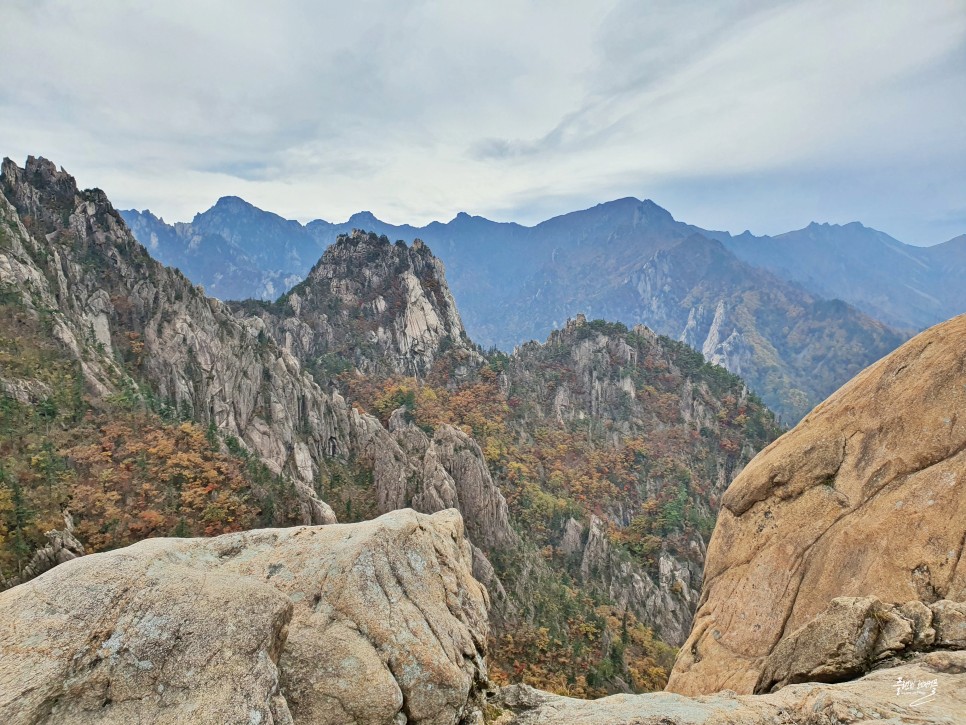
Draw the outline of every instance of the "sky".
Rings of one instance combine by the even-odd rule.
[[[619,197],[650,198],[684,221],[707,228],[771,235],[817,222],[862,222],[912,244],[934,244],[966,232],[966,0],[645,1],[491,0],[480,2],[252,0],[167,0],[161,4],[101,0],[2,0],[0,49],[0,154],[23,164],[28,154],[47,157],[77,177],[80,186],[103,188],[118,208],[149,209],[169,221],[185,221],[230,194],[292,219],[342,221],[361,209],[396,224],[450,220],[458,211],[527,224]]]

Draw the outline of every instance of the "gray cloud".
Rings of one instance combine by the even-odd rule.
[[[142,4],[49,0],[5,4],[2,55],[7,72],[0,94],[0,152],[21,159],[29,153],[47,155],[77,175],[81,184],[102,186],[120,206],[149,207],[169,219],[187,219],[222,195],[235,194],[289,217],[342,219],[364,207],[391,221],[417,223],[450,218],[459,210],[526,222],[619,196],[650,197],[686,221],[736,231],[778,232],[815,220],[857,219],[915,243],[937,242],[963,232],[966,155],[966,6],[949,0],[896,3],[830,0],[709,2],[612,0],[594,3],[500,0],[477,4],[368,0],[356,3],[234,0]]]

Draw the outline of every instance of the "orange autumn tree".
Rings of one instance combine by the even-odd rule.
[[[142,415],[130,420],[111,420],[99,428],[97,442],[70,448],[65,452],[68,459],[80,472],[71,500],[80,538],[94,550],[123,546],[151,536],[211,536],[253,527],[259,511],[249,500],[247,484],[238,461],[217,451],[199,426],[192,423],[159,425]]]

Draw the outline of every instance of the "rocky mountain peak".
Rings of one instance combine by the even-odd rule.
[[[565,327],[565,331],[572,331],[577,329],[586,325],[587,321],[586,316],[582,313],[578,313],[575,317],[567,320]]]
[[[445,224],[437,221],[421,227],[388,224],[363,211],[338,224],[317,220],[305,226],[262,223],[275,215],[223,216],[221,225],[192,229],[188,249],[165,244],[162,232],[130,222],[135,233],[162,262],[177,266],[219,299],[274,299],[304,278],[326,247],[354,228],[385,234],[390,240],[422,238],[447,265],[449,282],[470,336],[484,346],[510,350],[527,340],[541,340],[577,311],[631,325],[642,321],[657,332],[686,342],[744,377],[772,408],[792,422],[860,369],[895,347],[908,333],[966,309],[960,279],[966,266],[964,245],[954,243],[926,251],[902,245],[881,232],[856,226],[816,226],[772,237],[709,231],[678,221],[652,200],[627,197],[552,218],[534,226],[495,222],[463,212]],[[831,330],[822,302],[839,297],[862,310],[840,308]],[[236,246],[195,239],[201,231],[219,235]],[[692,239],[695,233],[724,244]],[[723,301],[727,320],[717,313]],[[844,339],[844,344],[829,344],[832,338]],[[885,329],[868,314],[892,327]]]
[[[109,256],[113,248],[125,248],[134,259],[146,256],[142,247],[128,234],[123,221],[102,190],[96,188],[79,190],[75,178],[46,158],[29,156],[23,169],[9,159],[5,159],[0,170],[0,191],[20,213],[22,221],[30,231],[45,234],[68,234],[84,248],[97,254]]]
[[[219,198],[209,212],[216,210],[226,212],[233,212],[248,211],[252,210],[261,211],[251,203],[237,196],[230,195]]]
[[[410,246],[401,241],[392,244],[385,235],[381,236],[355,228],[350,234],[342,235],[324,253],[309,274],[308,280],[351,280],[359,283],[361,289],[381,289],[391,276],[409,272],[424,279],[431,287],[444,286],[448,292],[442,264],[422,240],[416,238]]]
[[[130,209],[131,213],[136,213],[148,223],[156,223],[165,224],[164,218],[154,214],[150,209],[144,209],[139,211]]]
[[[833,236],[843,232],[848,233],[857,233],[868,232],[872,234],[880,234],[874,230],[871,230],[860,222],[854,221],[843,224],[813,221],[806,227],[804,231],[823,236],[824,237]]]
[[[63,195],[78,193],[75,179],[62,169],[58,169],[54,163],[43,157],[28,156],[25,166],[22,170],[9,158],[4,159],[2,167],[2,175],[11,181],[18,178],[24,181],[28,179],[30,184],[38,189],[56,189]]]
[[[4,159],[0,173],[0,180],[8,193],[15,198],[17,203],[29,208],[34,212],[38,211],[41,205],[62,207],[66,204],[72,205],[78,190],[75,179],[62,169],[58,170],[54,163],[45,158],[29,156],[24,167],[21,168],[9,158]]]
[[[456,368],[477,363],[481,358],[468,338],[446,281],[443,265],[422,241],[391,243],[387,237],[357,229],[338,238],[324,253],[307,277],[274,305],[260,305],[258,312],[288,350],[299,359],[317,361],[315,372],[325,378],[333,371],[325,367],[339,358],[339,367],[347,361],[363,373],[425,375],[445,352],[456,356]],[[253,312],[252,305],[235,304],[236,309]]]
[[[675,221],[671,213],[650,199],[641,200],[634,197],[626,197],[601,204],[594,208],[612,214],[627,214],[635,224],[644,223],[671,223]]]
[[[347,222],[355,228],[362,229],[368,229],[372,227],[373,223],[378,222],[377,218],[370,210],[365,210],[353,214]]]
[[[300,223],[293,220],[288,220],[274,213],[265,211],[238,196],[223,196],[212,207],[205,211],[195,215],[191,225],[203,231],[207,231],[206,226],[215,226],[224,225],[232,216],[240,216],[250,220],[255,226],[255,231],[269,230],[279,227],[295,233],[304,232]],[[236,235],[240,238],[246,237],[244,230],[240,230]]]
[[[438,222],[432,222],[441,230],[460,230],[470,233],[474,230],[484,232],[497,224],[481,216],[468,213],[464,211],[460,211],[455,215],[451,221],[445,224],[441,224]]]

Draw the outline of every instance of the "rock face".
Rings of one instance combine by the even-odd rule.
[[[455,498],[447,506],[458,505],[461,511],[465,511],[468,520],[467,528],[475,542],[492,549],[506,548],[516,542],[516,537],[510,526],[506,501],[493,481],[478,444],[464,432],[449,425],[441,425],[435,432],[426,454],[427,466],[434,458],[452,480],[461,482],[455,488]],[[424,500],[431,495],[438,504],[446,503],[446,499],[439,495],[440,483],[433,485],[433,478],[427,474],[424,479],[427,483],[424,493]],[[444,479],[442,490],[449,490],[448,482]],[[428,500],[424,505],[429,509]]]
[[[961,316],[926,331],[856,377],[750,463],[727,489],[709,547],[702,598],[690,637],[680,652],[667,689],[684,694],[711,693],[725,688],[745,693],[787,680],[791,672],[775,666],[790,645],[784,643],[807,625],[822,630],[818,617],[835,597],[875,597],[886,603],[904,603],[909,616],[876,625],[876,630],[910,626],[920,602],[936,611],[956,611],[956,602],[966,601],[966,498],[961,494],[966,465],[966,317]],[[858,611],[848,628],[858,638],[868,617]],[[869,646],[873,661],[875,632],[862,635],[872,642],[850,644],[858,648]]]
[[[23,169],[6,159],[0,178],[0,217],[9,230],[0,249],[0,283],[16,288],[26,308],[50,313],[52,333],[80,361],[89,390],[99,399],[139,388],[136,379],[148,381],[155,396],[196,420],[214,423],[223,434],[237,437],[276,473],[284,471],[301,483],[308,524],[335,520],[308,488],[335,439],[337,450],[348,451],[353,433],[350,407],[335,396],[323,393],[296,361],[264,335],[264,324],[258,319],[237,320],[224,304],[206,296],[176,271],[159,265],[133,238],[101,190],[78,190],[72,177],[46,160],[30,158]]]
[[[375,470],[388,469],[400,471],[399,475],[380,477],[382,481],[392,481],[390,486],[376,484],[380,512],[411,506],[427,514],[448,508],[457,508],[464,514],[469,535],[476,544],[491,549],[507,548],[519,542],[510,525],[506,501],[491,477],[479,446],[470,436],[449,425],[440,425],[431,439],[414,424],[405,422],[403,408],[393,412],[390,422],[390,430],[398,448],[380,451],[375,462]],[[395,450],[401,451],[404,458],[398,461],[391,459]]]
[[[319,498],[314,487],[331,461],[359,463],[372,471],[381,513],[406,506],[419,506],[423,499],[405,495],[406,487],[427,489],[439,484],[439,470],[424,465],[424,452],[410,457],[376,418],[356,411],[335,389],[322,389],[290,350],[296,345],[288,336],[276,341],[271,325],[262,317],[236,312],[191,284],[178,271],[161,265],[135,240],[101,190],[79,190],[71,176],[47,160],[30,157],[23,169],[5,159],[0,180],[0,287],[13,289],[26,310],[48,315],[52,333],[81,365],[88,389],[96,400],[120,395],[155,396],[186,416],[235,438],[273,471],[292,477],[302,502],[302,524],[334,523],[334,511]],[[439,263],[423,245],[397,246],[364,235],[347,241],[317,267],[317,274],[342,291],[344,304],[383,289],[409,289],[397,326],[400,360],[419,366],[436,358],[440,340],[450,340],[451,349],[471,353]],[[478,446],[463,444],[447,475],[456,495],[427,501],[428,512],[475,501],[473,525],[494,523],[502,526],[479,541],[480,545],[510,540],[505,501],[487,473]],[[30,400],[30,381],[0,381],[9,393]],[[370,265],[359,271],[361,282],[354,288],[350,272],[356,262]],[[325,339],[314,328],[307,333],[313,339]],[[484,520],[476,518],[484,509],[492,513]],[[318,288],[305,289],[308,300]]]
[[[708,359],[739,375],[785,420],[795,422],[832,391],[871,362],[895,349],[908,337],[872,320],[843,302],[819,298],[764,271],[743,263],[717,241],[693,234],[671,249],[661,250],[634,272],[628,282],[633,300],[633,314],[612,312],[607,317],[639,319],[655,330],[681,340],[703,353]]]
[[[505,688],[491,701],[489,725],[659,725],[774,725],[844,725],[848,723],[929,723],[951,725],[961,723],[966,712],[966,689],[962,686],[966,667],[966,652],[932,652],[902,666],[877,671],[851,682],[838,684],[797,684],[768,695],[735,696],[733,692],[693,698],[667,693],[613,696],[591,701],[553,695],[522,685]]]
[[[209,539],[153,539],[113,552],[81,557],[0,595],[0,715],[8,723],[186,723],[434,723],[474,722],[478,693],[486,681],[487,594],[471,573],[472,555],[455,510],[427,516],[405,509],[363,524],[248,531]]]
[[[700,563],[663,551],[658,555],[657,576],[651,575],[612,547],[607,538],[604,521],[592,515],[585,544],[581,553],[579,575],[586,586],[599,588],[617,606],[627,609],[643,619],[668,643],[678,646],[687,638],[698,597],[697,586],[700,586]],[[695,543],[695,553],[701,552],[699,544]]]
[[[755,692],[775,691],[790,683],[805,682],[836,682],[860,675],[879,663],[897,655],[938,647],[966,649],[966,604],[943,600],[928,606],[916,600],[900,605],[887,605],[874,597],[855,598],[841,597],[832,600],[828,608],[798,630],[783,639],[765,661]]]
[[[236,310],[258,313],[284,348],[322,375],[333,372],[331,365],[349,365],[368,375],[398,374],[424,377],[445,351],[455,362],[457,378],[461,367],[480,364],[482,359],[468,339],[445,278],[443,265],[419,238],[410,247],[402,242],[391,244],[387,238],[356,230],[340,237],[325,252],[304,280],[273,304],[231,303]]]
[[[21,574],[10,579],[5,579],[0,573],[0,590],[12,587],[47,571],[58,565],[84,555],[86,550],[83,545],[74,535],[73,521],[69,511],[64,510],[64,530],[52,530],[45,532],[48,543],[35,552]]]
[[[703,530],[683,521],[676,531],[654,529],[653,522],[678,496],[692,510],[690,521],[713,521],[713,512],[729,481],[752,456],[778,433],[772,416],[740,380],[708,364],[685,345],[658,336],[644,325],[628,329],[578,315],[541,344],[533,342],[520,346],[509,359],[504,380],[516,407],[518,439],[526,440],[543,428],[572,437],[563,439],[574,452],[572,459],[557,464],[548,459],[547,451],[556,445],[545,433],[532,454],[543,461],[544,487],[554,492],[554,478],[582,465],[575,453],[586,445],[600,451],[624,450],[633,463],[633,479],[622,481],[617,491],[595,497],[585,522],[561,521],[553,544],[574,578],[636,616],[668,643],[679,647],[687,638],[698,601],[709,526]],[[615,541],[615,533],[641,552],[642,530],[656,543],[647,558],[632,555]]]

